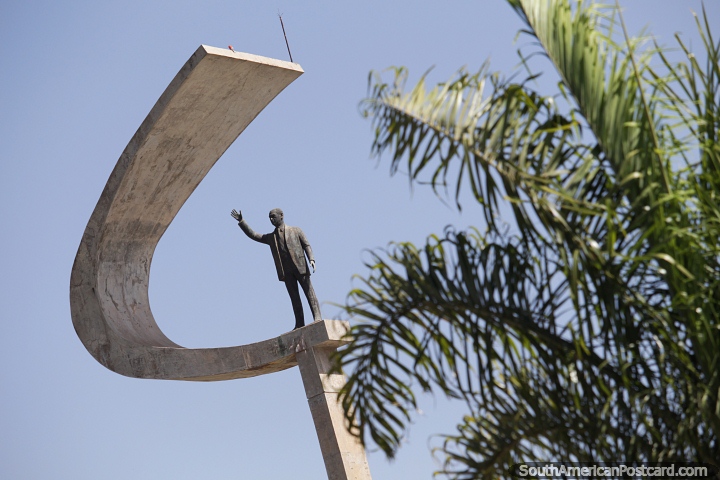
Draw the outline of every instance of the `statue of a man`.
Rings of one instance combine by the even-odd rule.
[[[272,233],[262,234],[255,233],[243,219],[241,212],[232,209],[231,216],[238,221],[239,226],[248,237],[258,242],[269,245],[275,264],[279,280],[284,281],[291,300],[295,318],[295,329],[304,326],[304,314],[297,284],[300,283],[311,309],[315,321],[321,321],[321,315],[317,298],[310,280],[310,271],[308,267],[307,260],[315,273],[315,262],[312,250],[306,236],[300,228],[285,225],[282,209],[274,209],[269,212],[269,219],[275,229]]]

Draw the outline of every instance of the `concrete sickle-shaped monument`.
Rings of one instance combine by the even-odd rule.
[[[325,320],[259,343],[221,348],[183,348],[166,337],[155,322],[148,301],[149,272],[154,251],[161,237],[181,207],[218,159],[249,124],[282,90],[304,72],[297,64],[202,45],[179,71],[130,141],[113,170],[85,230],[71,273],[70,300],[73,323],[78,336],[93,357],[110,370],[129,377],[197,381],[212,381],[251,377],[279,371],[299,365],[329,479],[371,479],[364,450],[356,438],[347,433],[337,395],[345,380],[342,375],[329,374],[329,354],[347,341],[342,338],[348,328],[347,321]]]

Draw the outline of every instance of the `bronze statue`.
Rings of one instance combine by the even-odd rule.
[[[310,271],[307,263],[308,259],[314,274],[315,270],[315,262],[312,250],[306,236],[300,228],[284,225],[284,216],[281,209],[274,209],[270,211],[269,218],[275,229],[272,233],[262,235],[253,231],[247,223],[243,220],[241,212],[232,209],[231,216],[238,221],[239,226],[248,237],[258,242],[269,245],[275,264],[279,280],[284,281],[291,300],[296,322],[295,329],[304,326],[304,314],[297,284],[301,285],[311,309],[315,321],[321,321],[321,316],[318,301],[310,280]]]

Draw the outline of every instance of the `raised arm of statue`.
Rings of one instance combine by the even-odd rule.
[[[262,243],[268,243],[267,237],[270,235],[263,235],[256,232],[244,221],[241,211],[237,211],[233,208],[231,215],[234,219],[238,221],[238,225],[247,236],[253,240]]]

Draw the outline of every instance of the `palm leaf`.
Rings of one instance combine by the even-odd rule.
[[[350,295],[346,310],[361,322],[352,328],[353,341],[337,358],[351,373],[342,400],[349,422],[364,441],[366,433],[390,456],[395,454],[416,406],[415,386],[464,400],[470,413],[438,448],[447,456],[443,472],[454,478],[493,478],[504,475],[514,462],[557,459],[662,461],[679,460],[712,461],[720,456],[720,367],[720,335],[717,326],[720,297],[719,227],[720,137],[720,45],[714,41],[707,22],[698,22],[708,59],[704,68],[681,43],[688,60],[673,64],[662,48],[627,36],[619,10],[590,3],[561,0],[509,0],[562,78],[561,90],[548,97],[529,88],[532,75],[520,81],[506,79],[485,66],[474,76],[462,70],[448,81],[428,89],[424,76],[413,89],[406,89],[407,72],[399,67],[390,85],[373,73],[363,113],[371,117],[376,134],[372,150],[378,155],[389,153],[392,174],[407,167],[411,183],[429,182],[437,192],[451,187],[459,207],[465,186],[483,209],[487,233],[447,231],[443,237],[431,236],[423,249],[402,242],[372,256],[368,275]],[[654,55],[666,65],[664,73],[650,66]],[[511,223],[511,233],[504,233],[497,216]]]

